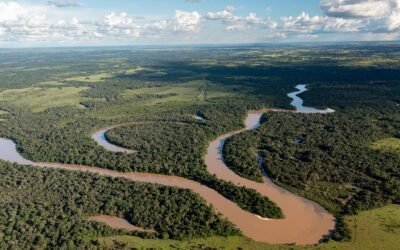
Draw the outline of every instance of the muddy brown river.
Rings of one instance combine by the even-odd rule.
[[[283,189],[271,182],[268,178],[264,177],[264,183],[257,183],[238,176],[225,165],[222,159],[221,149],[226,138],[243,131],[257,128],[261,117],[263,113],[251,111],[245,121],[246,128],[242,130],[236,131],[222,136],[210,143],[205,158],[205,162],[209,172],[215,174],[220,178],[234,183],[243,186],[257,190],[261,194],[266,196],[277,204],[283,211],[285,219],[273,219],[263,218],[242,209],[237,205],[224,197],[214,190],[198,183],[181,177],[140,173],[125,173],[93,167],[53,163],[35,163],[25,159],[17,152],[15,143],[7,139],[0,139],[0,159],[21,164],[25,164],[41,167],[61,169],[76,171],[83,171],[108,176],[124,178],[133,181],[151,183],[181,188],[189,189],[198,194],[208,203],[210,204],[220,213],[239,228],[245,236],[257,241],[275,244],[293,243],[300,244],[313,244],[317,243],[335,227],[335,221],[334,217],[318,204],[291,193]]]
[[[221,136],[209,144],[205,158],[205,163],[209,172],[226,181],[231,181],[237,185],[253,189],[276,203],[283,211],[285,219],[272,219],[264,218],[246,211],[214,190],[208,187],[182,177],[140,173],[125,173],[94,167],[53,163],[36,163],[25,159],[17,152],[15,142],[0,137],[0,159],[23,165],[31,165],[39,167],[61,169],[75,171],[83,171],[101,175],[128,179],[132,181],[150,183],[188,189],[198,194],[209,204],[241,230],[245,236],[257,241],[275,244],[315,244],[330,233],[335,227],[335,218],[320,205],[290,192],[278,186],[264,175],[264,183],[258,183],[238,176],[224,164],[222,156],[222,148],[226,139],[233,135],[244,131],[258,128],[260,124],[260,119],[263,113],[259,111],[250,111],[245,121],[245,128]],[[307,91],[305,84],[296,86],[299,91],[293,92],[287,95],[293,99],[292,105],[296,108],[296,112],[305,113],[330,113],[335,111],[330,109],[320,110],[303,106],[303,102],[297,95]],[[100,145],[112,152],[134,153],[134,151],[116,146],[106,141],[105,132],[119,126],[112,126],[100,130],[93,134],[92,138]],[[143,230],[132,225],[122,219],[105,215],[99,215],[88,218],[103,223],[115,228],[123,228],[129,230]],[[281,112],[285,110],[268,110],[270,111]]]

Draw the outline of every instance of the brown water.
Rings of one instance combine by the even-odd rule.
[[[134,226],[124,219],[118,217],[106,215],[95,215],[97,216],[92,216],[88,218],[88,221],[93,221],[103,223],[114,229],[122,229],[130,231],[135,231],[152,232],[156,232],[153,230],[148,230],[141,227]]]
[[[272,183],[268,178],[264,178],[265,183],[257,183],[240,177],[232,171],[223,163],[221,151],[224,142],[228,137],[246,130],[257,128],[262,112],[250,112],[245,122],[247,128],[237,131],[222,136],[210,143],[205,159],[208,171],[225,180],[231,181],[238,185],[245,186],[256,190],[263,195],[268,197],[278,205],[283,211],[285,218],[277,220],[272,220],[264,218],[243,210],[237,205],[224,197],[214,190],[197,182],[180,177],[153,174],[135,173],[123,173],[106,169],[93,167],[51,163],[33,163],[24,159],[17,153],[15,145],[12,141],[5,139],[0,139],[0,159],[2,159],[22,164],[28,164],[41,167],[63,169],[77,171],[84,171],[99,174],[104,176],[121,177],[132,181],[158,184],[175,187],[189,189],[199,194],[202,198],[241,230],[244,235],[257,241],[276,244],[292,243],[301,244],[314,244],[334,229],[335,223],[335,218],[319,205],[289,192]],[[2,152],[11,153],[14,157],[9,157]]]
[[[227,217],[233,222],[248,236],[258,241],[262,241],[272,243],[286,243],[309,244],[317,243],[323,236],[328,234],[335,226],[335,218],[322,207],[315,203],[290,192],[276,185],[268,178],[264,176],[264,183],[259,183],[240,177],[227,167],[223,161],[222,156],[222,150],[224,142],[228,137],[246,130],[257,128],[262,114],[263,113],[254,111],[250,112],[245,122],[246,128],[242,130],[233,132],[222,136],[210,143],[205,160],[206,165],[209,172],[224,180],[231,181],[237,185],[247,187],[256,190],[261,194],[267,197],[278,205],[283,211],[285,218],[276,220],[263,220],[247,214],[242,214],[233,218]]]

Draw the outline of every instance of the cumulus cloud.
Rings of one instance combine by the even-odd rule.
[[[175,14],[175,18],[172,24],[175,31],[179,31],[190,32],[198,30],[199,26],[200,26],[201,16],[197,11],[190,12],[180,11],[182,10],[177,10]]]
[[[176,10],[169,19],[153,20],[147,18],[139,20],[125,12],[118,13],[112,12],[105,15],[97,15],[95,11],[89,15],[77,9],[62,10],[58,7],[66,7],[73,6],[78,2],[70,0],[55,0],[39,4],[29,4],[28,2],[0,1],[0,41],[19,42],[31,41],[36,42],[92,42],[103,41],[107,42],[120,41],[126,43],[139,40],[143,42],[158,39],[162,41],[168,41],[172,38],[178,42],[183,40],[208,39],[210,33],[202,28],[217,22],[223,24],[224,28],[219,34],[215,35],[216,39],[222,39],[225,31],[234,32],[243,31],[242,36],[255,41],[281,39],[290,39],[294,37],[301,37],[301,39],[312,39],[325,34],[333,36],[340,33],[347,33],[357,37],[389,39],[399,38],[400,26],[400,0],[321,0],[321,6],[325,15],[310,15],[305,11],[296,16],[282,17],[276,21],[268,17],[262,17],[253,12],[246,15],[236,15],[234,7],[229,6],[220,11],[201,14],[195,11]]]
[[[228,6],[223,11],[215,12],[208,12],[204,19],[211,21],[222,21],[226,26],[226,30],[244,30],[249,29],[256,26],[260,26],[272,29],[276,28],[277,23],[268,18],[261,18],[257,17],[256,13],[251,13],[247,16],[235,16],[234,14],[235,8]]]
[[[390,31],[400,30],[400,10],[398,10],[390,14],[386,22],[387,29]]]
[[[56,10],[49,5],[32,5],[15,2],[0,2],[0,41],[36,41],[45,42],[86,41],[96,41],[100,40],[107,41],[132,41],[136,39],[148,36],[154,37],[159,36],[170,37],[171,35],[186,34],[199,31],[201,26],[202,18],[200,14],[196,11],[191,12],[176,10],[174,17],[172,19],[156,21],[150,24],[137,24],[134,18],[129,16],[127,12],[116,13],[112,12],[100,17],[96,20],[81,22],[76,16],[67,20],[51,12]],[[72,3],[72,1],[56,1],[59,3]]]
[[[201,24],[201,15],[197,11],[191,12],[182,11],[180,10],[176,10],[174,18],[169,20],[162,20],[145,25],[144,28],[145,32],[151,34],[162,32],[184,33],[197,32],[199,31]]]
[[[321,0],[321,7],[325,14],[330,17],[341,18],[351,20],[359,19],[364,21],[365,30],[373,32],[392,32],[398,30],[400,27],[399,19],[400,15],[400,0]]]
[[[295,17],[282,17],[283,26],[283,30],[287,32],[309,33],[328,32],[355,32],[360,30],[362,26],[362,22],[359,20],[346,20],[342,18],[335,18],[324,16],[310,16],[307,12],[302,12],[299,16]]]
[[[38,7],[29,6],[24,6],[16,2],[0,2],[0,22],[9,21],[13,21],[24,16],[32,14],[43,13],[45,9]]]
[[[321,6],[326,15],[334,17],[345,18],[380,18],[384,17],[388,15],[396,8],[398,8],[399,0],[321,0]]]
[[[136,38],[141,35],[141,28],[134,22],[132,18],[129,17],[127,13],[123,12],[119,14],[111,13],[104,16],[99,20],[95,24],[97,28],[96,32],[97,36],[104,36],[102,35],[118,37],[125,36]]]

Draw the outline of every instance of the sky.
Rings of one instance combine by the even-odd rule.
[[[64,46],[107,45],[165,45],[196,44],[222,44],[292,42],[315,42],[400,40],[400,0],[229,0],[110,0],[106,1],[96,0],[0,0],[0,47]]]

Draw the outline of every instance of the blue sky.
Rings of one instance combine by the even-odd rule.
[[[173,44],[200,44],[274,42],[303,42],[371,40],[398,40],[400,36],[400,0],[230,0],[115,0],[111,1],[81,0],[0,0],[0,47],[98,45]]]
[[[260,16],[270,16],[276,18],[289,15],[297,15],[303,11],[306,11],[312,14],[321,14],[322,12],[319,4],[319,0],[233,0],[229,1],[215,0],[210,0],[202,2],[190,2],[182,0],[152,0],[148,1],[144,0],[119,0],[107,1],[85,0],[78,1],[83,6],[101,10],[120,12],[125,11],[135,15],[148,15],[169,16],[177,9],[189,11],[198,11],[200,12],[217,11],[224,9],[227,5],[234,6],[237,10],[237,14],[244,15],[248,14],[250,12],[258,12]]]

